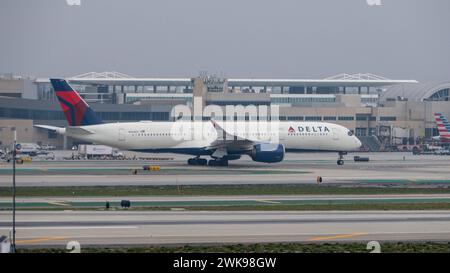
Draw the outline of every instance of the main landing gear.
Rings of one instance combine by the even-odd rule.
[[[347,152],[339,152],[338,154],[339,156],[337,161],[337,165],[341,166],[344,165],[344,155],[347,155]]]
[[[208,162],[207,159],[205,159],[198,157],[194,157],[196,158],[192,158],[188,159],[188,163],[189,165],[200,166],[206,166]]]
[[[210,161],[209,159],[208,166],[228,166],[228,160],[222,159],[211,159]]]
[[[187,163],[190,165],[197,166],[207,166],[205,165],[212,166],[228,166],[228,160],[222,159],[213,159],[209,160],[198,157],[193,157],[195,158],[190,158]]]

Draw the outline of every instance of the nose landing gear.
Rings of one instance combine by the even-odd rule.
[[[337,165],[341,166],[344,165],[344,155],[347,155],[347,152],[339,152],[338,154],[339,156],[337,161]]]

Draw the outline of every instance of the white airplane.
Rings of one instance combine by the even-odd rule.
[[[237,160],[243,155],[249,155],[254,161],[269,163],[281,162],[284,158],[286,152],[315,152],[319,151],[338,152],[337,165],[344,165],[343,156],[350,151],[356,151],[361,147],[361,142],[349,129],[336,124],[317,122],[278,121],[276,128],[269,126],[259,126],[262,122],[240,122],[232,121],[228,122],[208,121],[195,122],[187,121],[165,122],[154,122],[150,121],[115,123],[103,123],[90,107],[64,79],[50,79],[69,124],[67,128],[62,128],[44,125],[36,125],[36,127],[47,129],[80,140],[110,146],[124,150],[154,153],[173,153],[191,155],[196,156],[188,160],[189,165],[227,166],[229,160]],[[194,135],[197,128],[203,131],[199,137],[188,138],[190,134]],[[242,128],[257,128],[258,130],[242,130]],[[208,156],[212,158],[208,161],[200,156]],[[183,131],[175,128],[189,128]]]

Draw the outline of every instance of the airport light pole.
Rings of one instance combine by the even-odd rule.
[[[12,199],[13,207],[13,229],[12,233],[11,252],[14,253],[16,252],[16,242],[15,238],[16,234],[16,156],[17,136],[17,132],[16,127],[12,127],[8,126],[6,128],[10,128],[13,133],[12,157],[13,167],[13,195]],[[0,127],[0,128],[4,128],[6,127]]]
[[[13,231],[12,235],[11,252],[14,253],[16,252],[16,223],[16,156],[17,136],[17,132],[16,127],[11,127],[11,131],[13,132]]]

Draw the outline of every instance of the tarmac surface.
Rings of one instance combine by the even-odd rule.
[[[181,206],[254,205],[314,204],[397,203],[450,203],[450,194],[410,195],[277,195],[212,196],[92,197],[21,197],[17,199],[17,242],[19,247],[24,246],[38,247],[53,246],[63,247],[70,241],[79,241],[82,247],[89,245],[146,245],[288,242],[342,242],[346,241],[367,242],[372,240],[383,241],[450,241],[450,211],[253,211],[199,211],[181,210]],[[398,185],[420,187],[446,187],[450,185],[450,157],[429,155],[414,156],[409,153],[363,153],[347,155],[345,166],[336,166],[337,155],[333,153],[314,154],[287,154],[286,159],[278,164],[268,164],[253,162],[247,157],[230,163],[230,167],[200,167],[187,165],[188,156],[174,155],[152,155],[153,159],[114,161],[90,160],[75,160],[35,161],[17,166],[17,186],[79,186],[160,185],[261,184],[316,184],[316,176],[323,176],[323,184],[337,184],[347,186],[366,184]],[[11,229],[11,199],[3,197],[0,201],[0,234],[8,234]],[[118,210],[120,199],[131,200],[133,206],[165,207],[162,211]],[[11,187],[11,164],[1,162],[0,167],[0,187]],[[161,167],[161,171],[143,171],[143,165],[157,165]],[[356,155],[369,157],[371,162],[355,162],[351,159]],[[106,212],[103,208],[106,201],[111,201],[112,209]]]
[[[323,177],[324,182],[330,184],[390,182],[394,183],[415,182],[437,182],[441,184],[450,184],[450,156],[425,155],[415,156],[410,153],[363,153],[347,155],[345,166],[336,166],[337,155],[333,153],[314,153],[312,154],[288,154],[283,162],[276,164],[269,164],[254,162],[246,156],[239,160],[230,162],[230,167],[189,166],[186,162],[188,156],[176,155],[158,155],[164,160],[132,160],[118,161],[86,160],[74,161],[70,160],[42,161],[36,161],[17,166],[17,186],[79,186],[144,185],[180,185],[223,184],[304,184],[315,183],[317,175]],[[11,164],[0,163],[0,187],[11,186]],[[143,165],[157,165],[161,167],[161,171],[143,171]],[[351,159],[356,155],[370,158],[370,162],[355,162]],[[134,170],[138,170],[136,175],[131,174]]]
[[[450,241],[450,213],[441,211],[364,211],[354,212],[350,211],[310,212],[250,212],[172,211],[168,212],[128,211],[19,211],[17,217],[17,247],[30,246],[64,246],[70,241],[78,241],[82,246],[93,245],[144,245],[240,243],[285,242],[343,242],[347,241],[367,242],[372,240],[383,241]],[[0,232],[6,232],[11,228],[5,211],[0,211]]]

